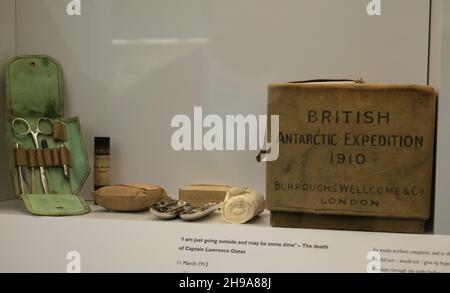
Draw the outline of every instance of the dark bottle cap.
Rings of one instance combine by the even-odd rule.
[[[110,137],[95,137],[94,140],[95,140],[94,145],[94,153],[100,155],[106,155],[110,154]]]

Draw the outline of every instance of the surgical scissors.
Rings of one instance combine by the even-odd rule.
[[[53,131],[53,122],[50,118],[42,117],[37,120],[36,127],[34,131],[32,130],[29,122],[23,118],[15,118],[12,122],[12,129],[17,135],[22,136],[31,135],[36,149],[40,148],[38,137],[40,134],[45,135],[52,135]],[[48,194],[48,182],[45,174],[45,170],[43,166],[40,166],[40,175],[41,181],[45,194]],[[44,126],[48,122],[49,129],[47,131]]]

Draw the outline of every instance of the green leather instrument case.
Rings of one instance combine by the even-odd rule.
[[[78,117],[68,118],[64,116],[64,106],[62,69],[58,62],[47,56],[20,56],[11,60],[5,67],[6,89],[6,138],[8,146],[9,168],[14,190],[16,194],[23,202],[29,212],[36,215],[51,216],[59,216],[82,215],[90,212],[90,208],[84,200],[78,196],[82,187],[90,173],[90,166],[87,152]],[[40,117],[50,118],[53,123],[60,122],[65,127],[66,140],[62,141],[54,139],[52,135],[39,134],[38,139],[40,144],[43,139],[47,139],[49,149],[58,148],[62,145],[70,151],[69,178],[65,178],[62,167],[44,168],[48,183],[48,194],[44,194],[44,190],[41,181],[40,168],[26,168],[29,185],[34,181],[32,193],[22,194],[18,169],[16,165],[15,149],[18,142],[25,149],[35,149],[35,145],[31,135],[19,135],[12,129],[12,122],[17,118],[23,118],[29,123],[31,130],[35,130],[37,122]],[[34,180],[30,179],[34,176]]]

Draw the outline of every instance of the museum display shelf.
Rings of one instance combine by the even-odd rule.
[[[180,220],[164,221],[156,220],[149,212],[135,213],[119,213],[109,212],[98,206],[92,205],[92,211],[89,215],[68,217],[39,217],[28,214],[21,203],[17,200],[0,202],[0,231],[1,237],[0,272],[209,272],[385,272],[423,271],[450,272],[450,236],[318,230],[275,228],[270,226],[270,216],[267,211],[250,223],[242,225],[226,224],[219,211],[207,218],[196,222],[184,222]]]

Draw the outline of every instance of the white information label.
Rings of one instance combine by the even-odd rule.
[[[206,219],[197,222],[169,221],[157,221],[148,212],[133,214],[108,212],[98,207],[93,207],[93,213],[77,217],[40,217],[28,215],[19,201],[0,204],[0,233],[2,240],[0,251],[0,272],[66,272],[68,267],[79,272],[214,272],[235,273],[258,272],[262,273],[293,272],[356,272],[360,273],[397,272],[450,272],[450,236],[398,234],[323,230],[291,229],[270,227],[269,216],[267,212],[250,223],[242,225],[226,224],[219,212]],[[68,252],[76,252],[76,258],[68,258]]]

